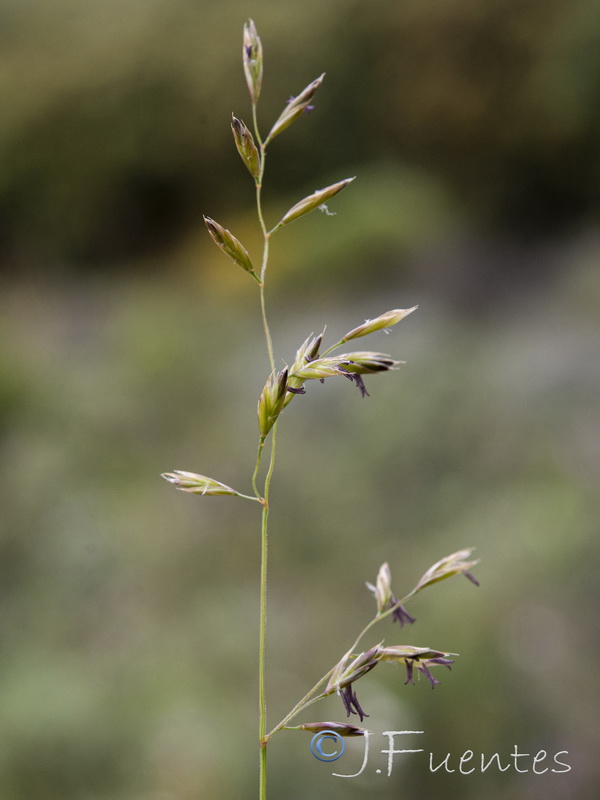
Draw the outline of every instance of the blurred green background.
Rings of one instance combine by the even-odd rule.
[[[251,117],[240,59],[242,22],[253,16],[265,47],[265,78],[260,117],[265,130],[291,96],[326,70],[313,110],[273,143],[267,171],[266,212],[273,222],[300,197],[346,176],[359,178],[329,205],[337,216],[311,215],[274,238],[268,296],[279,364],[290,360],[305,336],[326,326],[330,340],[391,307],[421,306],[387,338],[377,333],[363,344],[408,361],[399,373],[367,380],[369,400],[345,381],[314,385],[284,413],[273,493],[268,653],[269,714],[272,724],[339,658],[374,609],[364,585],[387,559],[400,596],[433,561],[464,546],[477,546],[481,589],[457,578],[428,590],[411,605],[418,623],[402,632],[385,623],[374,637],[459,652],[460,660],[433,693],[425,682],[405,687],[403,671],[381,667],[360,681],[358,692],[374,734],[369,768],[356,780],[331,777],[360,768],[360,747],[330,767],[310,756],[308,733],[281,734],[270,747],[270,795],[288,799],[424,796],[466,800],[583,800],[599,794],[598,480],[598,344],[600,300],[600,7],[596,0],[318,0],[219,0],[0,0],[0,196],[1,316],[0,383],[2,512],[0,548],[0,792],[2,800],[215,800],[256,797],[258,508],[239,499],[186,497],[158,478],[165,469],[192,469],[248,491],[256,444],[256,399],[268,374],[255,284],[216,250],[203,229],[201,214],[211,214],[259,254],[252,185],[231,142],[229,116]],[[383,730],[425,730],[420,742],[399,744],[457,758],[465,751],[508,754],[567,751],[568,774],[518,772],[430,773],[426,759],[399,757],[391,778],[374,772],[385,766]],[[345,719],[339,698],[330,698],[302,719]]]

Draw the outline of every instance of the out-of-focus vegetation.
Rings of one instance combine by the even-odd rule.
[[[598,794],[598,626],[598,342],[600,13],[594,1],[441,0],[218,3],[177,0],[1,0],[0,14],[2,294],[0,301],[0,468],[3,496],[0,542],[0,797],[10,800],[197,800],[255,796],[258,511],[232,499],[186,497],[159,480],[159,472],[176,468],[200,471],[245,490],[256,451],[256,403],[267,369],[253,283],[217,252],[198,222],[207,212],[255,247],[251,185],[230,139],[229,114],[249,115],[240,59],[242,21],[253,15],[264,42],[267,75],[261,115],[270,122],[290,94],[327,69],[314,111],[278,139],[270,160],[272,217],[318,186],[357,173],[358,181],[330,205],[338,216],[304,219],[274,239],[271,303],[279,361],[326,323],[332,337],[389,308],[420,303],[420,312],[368,344],[409,362],[394,377],[367,380],[369,400],[345,381],[313,386],[285,412],[280,432],[281,460],[272,515],[269,669],[270,717],[274,722],[334,663],[373,608],[365,584],[388,559],[398,594],[440,557],[464,546],[477,546],[479,589],[458,578],[427,590],[412,607],[418,621],[409,631],[385,627],[386,641],[430,645],[462,654],[439,688],[403,686],[402,671],[380,669],[361,681],[359,695],[375,734],[370,770],[353,781],[330,776],[360,767],[352,753],[332,768],[311,758],[308,733],[283,734],[271,743],[271,792],[286,799],[417,796],[501,800],[578,800]],[[420,747],[444,754],[568,751],[569,774],[429,773],[425,762],[402,761],[391,778],[375,774],[383,730],[425,730]],[[344,719],[340,700],[331,697],[313,718]]]
[[[327,171],[371,165],[396,166],[395,187],[401,195],[404,186],[400,166],[418,167],[452,193],[452,201],[476,228],[529,235],[595,218],[599,207],[600,10],[595,0],[488,0],[483,4],[466,0],[348,1],[290,3],[266,0],[248,8],[238,0],[209,3],[199,0],[3,0],[0,10],[0,82],[3,100],[0,145],[3,155],[0,195],[4,253],[21,268],[37,263],[73,261],[80,267],[165,248],[196,226],[200,207],[245,209],[249,190],[226,131],[230,113],[247,114],[245,85],[239,69],[239,20],[253,13],[269,46],[265,55],[269,81],[261,102],[267,118],[279,113],[292,85],[300,89],[325,69],[330,73],[312,120],[279,144],[272,171],[273,189],[287,193]],[[381,214],[386,205],[373,196]]]

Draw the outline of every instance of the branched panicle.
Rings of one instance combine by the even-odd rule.
[[[334,354],[346,342],[382,331],[386,333],[416,310],[417,306],[391,309],[354,327],[328,348],[323,345],[324,333],[308,336],[297,349],[291,363],[276,359],[268,318],[265,291],[270,238],[284,227],[316,210],[325,211],[325,217],[333,217],[326,204],[354,182],[354,177],[344,178],[303,197],[286,210],[280,210],[275,218],[279,220],[271,229],[266,223],[262,200],[266,152],[271,142],[312,108],[324,79],[324,73],[310,83],[298,94],[290,98],[264,139],[260,135],[257,116],[257,106],[263,86],[263,48],[254,20],[248,20],[243,26],[242,65],[251,103],[252,129],[238,116],[232,114],[231,129],[234,145],[255,186],[257,222],[263,240],[262,254],[252,255],[243,243],[226,227],[208,216],[203,218],[209,235],[222,254],[251,276],[258,285],[261,318],[270,368],[270,373],[262,378],[263,387],[257,403],[258,431],[257,457],[251,480],[253,494],[245,494],[220,481],[199,473],[180,470],[164,473],[163,477],[180,491],[201,496],[232,496],[253,501],[261,506],[259,621],[259,729],[260,763],[259,799],[266,800],[266,755],[268,742],[273,735],[284,729],[298,729],[316,733],[329,731],[344,736],[366,736],[367,730],[351,724],[333,721],[306,723],[292,727],[288,723],[311,704],[332,694],[338,694],[348,717],[355,714],[361,721],[368,716],[359,702],[355,685],[383,662],[400,664],[406,669],[406,684],[413,684],[417,672],[433,687],[440,683],[430,669],[442,666],[450,669],[454,661],[449,652],[410,645],[384,646],[383,642],[362,651],[358,645],[372,626],[388,617],[402,626],[416,622],[404,605],[420,590],[460,573],[479,586],[470,569],[479,562],[471,559],[472,548],[461,550],[437,562],[423,574],[413,590],[399,600],[392,591],[390,566],[386,562],[380,568],[375,585],[367,584],[376,599],[376,613],[344,655],[268,734],[266,726],[266,634],[268,525],[271,483],[276,463],[277,428],[284,411],[292,401],[307,394],[307,385],[342,376],[357,387],[362,397],[369,396],[363,376],[392,373],[402,363],[384,352],[360,350]],[[270,452],[268,468],[262,462],[263,451]]]

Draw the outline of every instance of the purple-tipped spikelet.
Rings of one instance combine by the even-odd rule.
[[[327,693],[337,692],[342,700],[348,716],[355,714],[359,715],[361,722],[364,717],[368,716],[359,704],[353,684],[370,671],[380,662],[381,645],[378,645],[354,657],[351,653],[347,653],[333,670],[326,689]]]
[[[417,591],[440,581],[458,574],[462,574],[470,580],[474,585],[479,586],[479,583],[476,579],[469,571],[472,567],[479,563],[479,560],[469,560],[474,548],[465,548],[454,553],[438,561],[423,574],[416,586]]]
[[[260,156],[251,132],[244,123],[233,115],[231,126],[235,144],[241,158],[243,162],[254,179],[258,180],[260,173]]]
[[[290,376],[306,380],[322,379],[341,375],[345,377],[352,373],[363,374],[370,374],[394,369],[400,362],[394,360],[386,354],[365,351],[325,357],[316,359],[292,371]]]
[[[263,55],[262,44],[257,32],[255,25],[251,18],[244,24],[243,33],[243,47],[242,58],[244,71],[248,88],[252,102],[255,106],[259,98],[262,84],[263,68]]]
[[[296,394],[305,394],[303,386],[305,380],[293,374],[302,367],[318,358],[319,351],[322,341],[323,333],[315,337],[311,334],[298,349],[296,353],[295,359],[291,367],[287,385],[287,395],[284,402],[284,407],[288,405]]]
[[[288,369],[284,367],[283,371],[271,373],[259,398],[257,410],[259,426],[261,437],[265,438],[272,428],[284,406],[287,391]]]
[[[270,131],[266,140],[267,143],[292,124],[303,112],[309,108],[309,104],[315,93],[322,83],[326,74],[324,72],[320,77],[311,82],[298,96],[291,98]]]
[[[382,353],[366,351],[357,351],[339,355],[338,358],[347,363],[342,365],[344,370],[350,372],[360,374],[371,374],[395,369],[400,362],[393,359],[388,355]]]
[[[380,660],[403,664],[406,669],[406,679],[405,684],[414,683],[413,673],[415,668],[425,676],[433,688],[441,682],[430,673],[429,666],[438,665],[451,669],[454,660],[447,657],[456,654],[446,653],[428,648],[402,645],[397,646],[384,647],[380,648]]]
[[[399,621],[401,628],[407,623],[411,624],[415,622],[415,618],[410,615],[404,606],[400,604],[396,597],[391,593],[391,571],[388,563],[384,563],[381,567],[378,574],[375,586],[367,581],[366,586],[375,596],[377,604],[377,613],[379,617],[386,610],[393,609],[392,616],[393,621]]]

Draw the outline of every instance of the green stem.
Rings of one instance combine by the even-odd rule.
[[[339,347],[343,344],[346,343],[346,339],[342,339],[336,343],[328,348],[326,351],[324,351],[320,357],[322,358],[326,356],[334,350]]]
[[[260,779],[259,800],[266,800],[267,797],[266,792],[266,779],[267,771],[266,773],[267,761],[267,748],[266,741],[264,745],[261,744],[260,753]]]
[[[260,587],[260,615],[259,638],[259,739],[260,751],[259,796],[260,800],[266,800],[266,755],[267,755],[265,738],[266,726],[265,666],[266,613],[267,574],[268,524],[268,506],[265,498],[262,514],[261,537],[261,564]]]
[[[265,436],[261,436],[259,441],[257,457],[255,467],[252,478],[252,485],[256,498],[261,502],[263,502],[263,498],[258,490],[257,483],[257,479],[260,467],[264,445],[266,437]]]
[[[262,208],[262,199],[261,194],[266,152],[261,145],[261,170],[256,185],[256,200],[258,217],[263,235],[263,253],[260,277],[260,291],[261,313],[264,333],[266,342],[271,370],[275,371],[275,363],[272,339],[267,318],[265,296],[265,281],[269,255],[269,234],[266,228]]]
[[[235,496],[245,499],[248,499],[255,502],[262,502],[261,498],[256,496],[247,495],[242,493],[237,492],[236,491]]]
[[[258,125],[257,116],[257,106],[256,102],[252,102],[252,113],[253,125],[255,137],[261,151],[266,145],[263,145],[263,141],[260,134]],[[262,178],[262,174],[260,177]]]
[[[261,313],[264,333],[266,342],[271,370],[275,371],[275,363],[273,345],[267,318],[265,298],[265,281],[269,255],[269,240],[270,236],[264,218],[262,206],[262,189],[266,158],[266,143],[262,142],[258,126],[256,108],[256,103],[252,104],[252,109],[254,133],[260,149],[260,167],[259,174],[256,180],[256,199],[257,213],[263,237],[263,251],[259,285],[260,289]]]
[[[266,800],[266,781],[267,777],[266,768],[267,749],[266,726],[266,704],[265,681],[266,650],[267,584],[268,527],[270,485],[272,478],[275,464],[277,423],[274,424],[272,435],[270,461],[269,467],[265,482],[261,530],[261,564],[260,587],[260,618],[259,641],[259,731],[260,753],[260,776],[259,783],[260,787],[259,796],[260,800]]]
[[[264,289],[264,285],[262,282],[260,288],[261,311],[263,324],[263,328],[266,342],[271,370],[273,373],[275,370],[275,361],[272,340],[266,314],[265,294]]]

